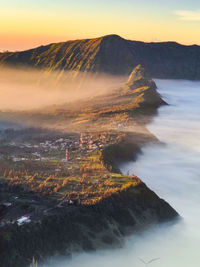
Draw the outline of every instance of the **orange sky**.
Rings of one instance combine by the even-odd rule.
[[[125,38],[134,40],[151,41],[175,41],[186,44],[200,44],[200,11],[196,7],[196,0],[190,1],[189,6],[185,0],[175,2],[171,0],[161,3],[157,0],[149,0],[149,2],[142,0],[140,2],[133,0],[100,0],[78,0],[74,1],[64,0],[55,1],[51,0],[31,0],[27,1],[8,0],[1,3],[0,16],[0,50],[22,50],[53,42],[66,41],[70,39],[88,38],[101,36],[108,34],[117,34]]]

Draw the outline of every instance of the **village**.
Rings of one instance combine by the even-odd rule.
[[[105,146],[116,142],[115,138],[119,135],[111,132],[93,133],[89,133],[84,133],[71,135],[68,137],[64,137],[56,139],[49,140],[45,140],[42,142],[37,142],[34,140],[33,142],[13,141],[7,143],[0,147],[0,159],[3,158],[14,162],[29,161],[44,161],[57,160],[63,162],[67,162],[70,160],[75,159],[73,155],[78,153],[82,154],[86,154],[98,149],[102,150]],[[8,153],[9,149],[12,153]]]
[[[101,162],[101,153],[108,145],[115,144],[119,138],[124,134],[113,132],[98,132],[93,133],[85,132],[78,134],[67,134],[57,137],[38,139],[34,138],[29,141],[25,140],[13,140],[1,145],[0,150],[0,158],[1,170],[0,179],[2,195],[0,199],[0,227],[10,224],[16,223],[20,226],[27,223],[40,221],[42,217],[58,213],[64,209],[70,209],[81,204],[87,205],[98,201],[104,194],[108,195],[118,190],[124,182],[120,182],[121,176],[116,174],[112,175]],[[120,181],[115,185],[116,179]],[[127,177],[128,182],[131,177]]]

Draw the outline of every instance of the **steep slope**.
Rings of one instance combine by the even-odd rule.
[[[54,70],[61,70],[59,69],[70,70],[102,72],[116,74],[129,74],[132,69],[139,64],[143,65],[152,77],[163,78],[196,79],[200,79],[200,46],[195,45],[191,46],[180,45],[180,44],[174,42],[152,43],[148,43],[126,40],[116,35],[109,35],[103,37],[92,39],[78,40],[48,45],[25,51],[19,52],[12,52],[0,53],[0,65],[11,65],[36,67]]]
[[[149,107],[155,109],[161,105],[166,103],[164,102],[159,94],[156,89],[157,87],[154,81],[150,78],[145,69],[140,65],[139,65],[134,68],[129,76],[127,83],[122,87],[127,94],[127,90],[128,91],[135,94],[136,95],[140,95],[140,97],[142,93],[143,100],[140,104],[140,109]]]
[[[0,245],[1,251],[0,258],[2,267],[20,267],[29,266],[33,257],[42,263],[48,258],[61,255],[67,258],[74,253],[92,251],[100,249],[119,248],[124,245],[124,237],[147,228],[153,225],[179,218],[177,213],[168,203],[161,199],[144,184],[140,183],[138,186],[125,188],[124,190],[109,197],[94,205],[88,206],[83,205],[75,206],[67,206],[58,213],[43,217],[38,223],[32,223],[19,226],[12,224],[6,229],[0,229]]]

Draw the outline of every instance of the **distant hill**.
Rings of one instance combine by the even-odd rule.
[[[200,46],[195,45],[189,46],[182,45],[174,42],[151,43],[147,43],[136,41],[132,41],[124,39],[117,35],[109,35],[102,37],[93,39],[77,40],[59,43],[55,43],[21,52],[10,52],[0,53],[0,65],[28,66],[53,70],[68,70],[85,71],[100,72],[112,74],[124,74],[128,75],[134,67],[140,64],[146,69],[150,76],[157,78],[186,79],[200,79]]]

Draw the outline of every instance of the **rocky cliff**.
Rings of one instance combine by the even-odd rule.
[[[78,40],[52,44],[20,52],[12,52],[0,53],[0,64],[2,65],[27,66],[55,70],[69,70],[84,71],[101,72],[115,74],[129,74],[133,68],[139,64],[145,67],[145,68],[152,77],[159,78],[182,79],[200,79],[200,46],[195,45],[187,46],[173,42],[151,43],[147,43],[136,41],[132,41],[124,39],[117,35],[110,35],[92,39]]]
[[[0,257],[2,267],[25,266],[32,261],[33,255],[37,260],[41,261],[51,256],[52,257],[58,255],[69,256],[74,252],[88,251],[122,246],[124,242],[124,237],[138,231],[143,230],[151,225],[170,220],[176,218],[178,214],[170,205],[160,198],[142,183],[137,186],[124,188],[124,190],[111,196],[92,206],[74,206],[64,210],[61,214],[55,214],[42,219],[40,223],[32,223],[21,226],[15,224],[10,226],[1,234],[0,245],[1,252]]]

